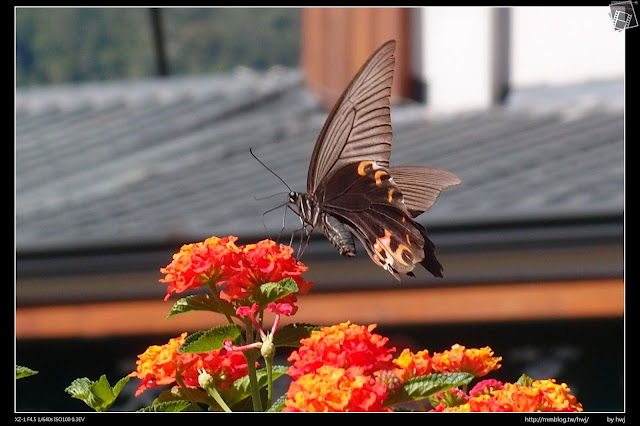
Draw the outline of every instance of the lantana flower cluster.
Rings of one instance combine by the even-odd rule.
[[[216,304],[208,306],[208,299],[199,299],[197,309],[207,306],[215,312],[224,313],[231,324],[228,338],[214,340],[214,349],[206,351],[182,351],[189,340],[186,332],[160,346],[151,346],[137,358],[137,370],[128,375],[141,380],[135,396],[152,387],[167,385],[194,389],[200,387],[217,402],[209,408],[231,411],[223,399],[225,395],[237,403],[248,396],[246,383],[251,385],[251,399],[254,411],[274,406],[272,394],[273,368],[271,362],[278,343],[278,333],[285,333],[280,346],[290,346],[292,334],[300,343],[287,359],[290,365],[279,369],[279,374],[288,374],[292,379],[286,393],[277,403],[281,411],[330,412],[362,411],[369,412],[393,411],[395,402],[418,401],[419,407],[431,412],[482,411],[582,411],[582,407],[565,383],[556,383],[555,379],[533,380],[525,377],[514,383],[505,383],[492,379],[482,379],[467,393],[467,386],[472,380],[482,378],[501,367],[502,357],[496,356],[490,347],[470,348],[457,344],[444,351],[431,353],[426,349],[414,352],[406,347],[396,355],[396,347],[390,345],[388,338],[376,333],[377,324],[359,325],[349,321],[325,327],[300,326],[280,327],[280,315],[293,315],[296,311],[296,293],[307,293],[313,284],[301,276],[308,268],[292,256],[293,248],[267,240],[244,246],[237,245],[237,236],[212,237],[202,242],[184,245],[161,272],[166,275],[160,281],[167,285],[166,301],[171,295],[207,286],[213,294]],[[274,313],[275,319],[269,332],[262,329],[264,311]],[[256,371],[260,354],[266,363],[261,382]],[[262,404],[259,386],[264,386],[265,378],[268,385],[268,401]],[[249,381],[228,392],[217,392],[234,385],[249,375]],[[238,320],[246,327],[244,336],[240,336]],[[234,310],[220,308],[219,302],[228,304]],[[429,391],[430,386],[440,386],[441,392]],[[281,279],[291,284],[279,287]],[[428,401],[431,406],[425,407],[421,400]]]
[[[129,374],[130,377],[137,377],[141,381],[135,394],[137,397],[149,388],[177,383],[190,387],[199,387],[198,378],[203,371],[211,375],[217,385],[223,388],[228,386],[237,379],[246,375],[248,371],[247,359],[242,352],[231,352],[223,350],[214,350],[199,354],[187,353],[179,353],[179,349],[185,341],[187,334],[186,332],[175,338],[171,338],[165,345],[152,345],[143,353],[138,356],[136,371]]]
[[[244,246],[236,245],[237,237],[233,236],[220,238],[213,236],[202,242],[183,245],[179,252],[173,255],[173,262],[160,270],[166,276],[159,281],[168,284],[165,301],[174,293],[180,293],[207,285],[214,291],[218,291],[221,299],[232,303],[236,306],[252,306],[250,299],[263,283],[276,282],[288,277],[295,281],[301,294],[306,294],[314,284],[303,279],[302,275],[308,268],[292,256],[293,248],[268,240],[263,240],[257,243]],[[292,315],[297,311],[295,294],[290,294],[277,302],[292,305]]]
[[[494,357],[490,348],[469,349],[457,344],[450,350],[430,356],[428,349],[414,353],[409,349],[404,349],[396,359],[392,358],[397,348],[388,346],[389,339],[373,332],[377,325],[362,326],[346,322],[312,332],[309,338],[301,340],[301,348],[292,353],[287,361],[293,362],[288,373],[294,380],[288,390],[285,411],[393,411],[384,405],[387,397],[410,379],[436,373],[468,372],[478,378],[500,368],[501,357]]]
[[[288,374],[294,379],[287,392],[286,411],[390,411],[390,408],[383,408],[382,404],[386,398],[388,389],[387,385],[375,379],[374,372],[393,368],[393,347],[388,347],[388,338],[371,332],[377,327],[373,325],[366,327],[345,322],[337,325],[323,328],[312,332],[310,337],[301,340],[301,348],[292,353],[287,360],[294,363],[289,367]]]
[[[303,279],[302,274],[308,268],[292,256],[293,248],[267,240],[244,246],[235,244],[238,238],[234,236],[220,238],[213,236],[202,242],[183,245],[178,253],[174,254],[172,262],[159,270],[166,275],[159,281],[167,285],[166,302],[173,293],[181,293],[207,286],[216,297],[231,304],[236,318],[250,320],[261,334],[265,336],[256,318],[259,307],[255,300],[262,284],[279,281],[289,277],[298,285],[298,293],[307,293],[313,284]],[[180,353],[179,349],[184,344],[187,332],[161,346],[153,345],[138,357],[137,370],[129,375],[141,379],[136,396],[152,387],[176,383],[180,386],[199,387],[198,376],[205,372],[211,375],[217,386],[226,387],[238,378],[248,374],[247,360],[243,352],[235,347],[230,341],[226,341],[223,348],[202,353]],[[297,311],[296,294],[289,294],[261,308],[276,314],[277,323],[281,314],[291,316]],[[244,347],[246,348],[261,347],[262,341]]]
[[[464,396],[454,403],[445,400],[431,411],[442,412],[583,412],[582,404],[577,402],[576,397],[570,393],[570,388],[564,383],[557,384],[555,379],[534,380],[530,385],[523,385],[516,383],[504,383],[494,380],[487,380],[479,382],[467,395],[459,389],[455,390]]]

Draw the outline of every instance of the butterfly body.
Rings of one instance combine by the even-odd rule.
[[[323,211],[318,207],[314,199],[305,193],[301,194],[294,192],[290,193],[290,202],[297,206],[299,215],[307,224],[313,228],[320,227],[320,229],[327,238],[338,250],[341,255],[351,257],[355,257],[355,246],[353,237],[346,225],[337,218]]]
[[[457,176],[444,170],[418,166],[389,167],[392,134],[390,114],[390,95],[395,60],[393,56],[396,42],[392,40],[382,45],[367,61],[355,76],[330,113],[321,131],[312,154],[308,173],[306,193],[290,192],[289,201],[296,206],[299,215],[308,226],[320,229],[343,256],[355,257],[354,236],[358,238],[373,261],[400,281],[400,274],[412,275],[416,264],[421,264],[435,276],[442,277],[442,267],[435,256],[435,246],[427,236],[426,229],[413,219],[431,207],[442,189],[461,182]]]

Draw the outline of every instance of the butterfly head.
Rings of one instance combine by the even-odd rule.
[[[290,191],[288,195],[289,195],[289,203],[296,205],[298,201],[299,195],[298,193],[294,191]]]
[[[301,194],[293,190],[288,193],[288,202],[293,205],[296,206],[298,215],[303,219],[308,219],[309,208],[308,204],[306,194]]]
[[[297,207],[297,213],[305,222],[312,226],[316,226],[318,223],[319,216],[321,212],[312,196],[306,193],[300,193],[293,191],[289,191],[289,202]]]

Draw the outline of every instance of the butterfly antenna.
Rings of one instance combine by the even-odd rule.
[[[283,191],[277,193],[261,197],[258,197],[254,196],[254,200],[259,201],[261,201],[267,199],[272,198],[279,195],[287,194],[287,192]],[[283,205],[279,206],[277,207],[283,207],[281,206]]]
[[[294,192],[293,191],[285,181],[272,170],[254,154],[251,148],[249,150],[252,156],[270,172],[275,176],[288,188],[290,192]]]

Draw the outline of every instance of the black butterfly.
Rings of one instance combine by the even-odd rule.
[[[389,167],[392,133],[390,114],[390,97],[395,61],[394,55],[395,41],[391,40],[382,45],[367,61],[358,72],[332,109],[320,133],[311,157],[307,181],[307,193],[289,192],[289,202],[297,206],[299,216],[312,228],[319,227],[343,256],[355,256],[354,235],[361,241],[372,260],[400,280],[400,273],[412,276],[416,264],[420,263],[435,276],[442,277],[442,267],[435,255],[435,246],[427,237],[426,229],[413,219],[432,206],[443,189],[461,182],[456,175],[441,169],[416,166]]]

